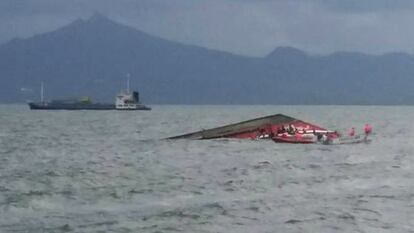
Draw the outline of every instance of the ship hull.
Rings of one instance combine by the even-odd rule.
[[[309,133],[319,133],[326,134],[328,130],[312,124],[281,114],[274,115],[263,117],[241,122],[210,129],[195,132],[187,134],[170,137],[167,139],[204,139],[227,138],[250,139],[270,139],[277,135],[279,130],[283,127],[289,126],[289,125],[299,129],[304,129]]]
[[[276,128],[282,125],[292,123],[297,119],[291,117],[280,114],[275,115],[269,116],[254,119],[237,123],[200,131],[168,138],[169,139],[203,139],[226,138],[248,138],[252,139],[261,138],[262,135],[265,138],[269,138],[270,136]]]
[[[146,111],[144,110],[148,111],[152,109],[151,108],[146,106],[140,106],[136,108],[118,108],[114,110],[123,111],[132,111],[141,110]]]
[[[132,109],[116,109],[115,104],[65,104],[45,103],[47,104],[39,103],[30,103],[28,104],[31,110],[124,110],[132,111],[137,110],[150,110],[152,109],[146,106],[140,106],[136,108]]]

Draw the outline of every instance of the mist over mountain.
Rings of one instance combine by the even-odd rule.
[[[289,47],[279,47],[263,58],[247,57],[220,51],[182,44],[152,36],[133,28],[116,23],[98,14],[86,20],[79,19],[60,29],[26,39],[15,39],[0,46],[0,102],[22,102],[29,99],[37,100],[41,81],[45,84],[47,98],[52,99],[85,96],[102,101],[113,101],[116,93],[125,88],[126,76],[130,74],[132,88],[140,91],[143,102],[162,104],[414,104],[414,56],[402,53],[393,53],[377,56],[358,53],[339,52],[324,56],[309,55],[300,50]]]

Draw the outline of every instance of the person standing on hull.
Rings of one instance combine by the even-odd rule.
[[[372,133],[372,126],[367,123],[366,123],[364,127],[365,139],[369,136],[368,135]]]

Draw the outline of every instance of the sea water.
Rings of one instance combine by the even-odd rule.
[[[414,107],[387,106],[153,106],[153,111],[31,111],[24,105],[0,105],[0,232],[247,232],[414,232],[414,202]],[[199,141],[193,140],[162,140],[163,138],[277,113],[282,113],[335,130],[346,132],[353,126],[361,133],[363,124],[370,123],[374,130],[371,143],[348,145],[305,145],[277,144],[269,140],[244,140],[224,139]]]

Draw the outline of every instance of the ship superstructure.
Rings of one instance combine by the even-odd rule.
[[[130,81],[129,76],[128,74],[127,83],[127,87],[126,91],[123,91],[119,93],[116,97],[115,104],[115,108],[118,110],[149,110],[152,109],[140,103],[139,94],[139,92],[135,91],[130,92]]]
[[[140,103],[139,98],[139,93],[135,91],[131,92],[127,91],[128,92],[122,92],[120,93],[116,96],[115,105],[116,110],[150,110],[150,108]]]

